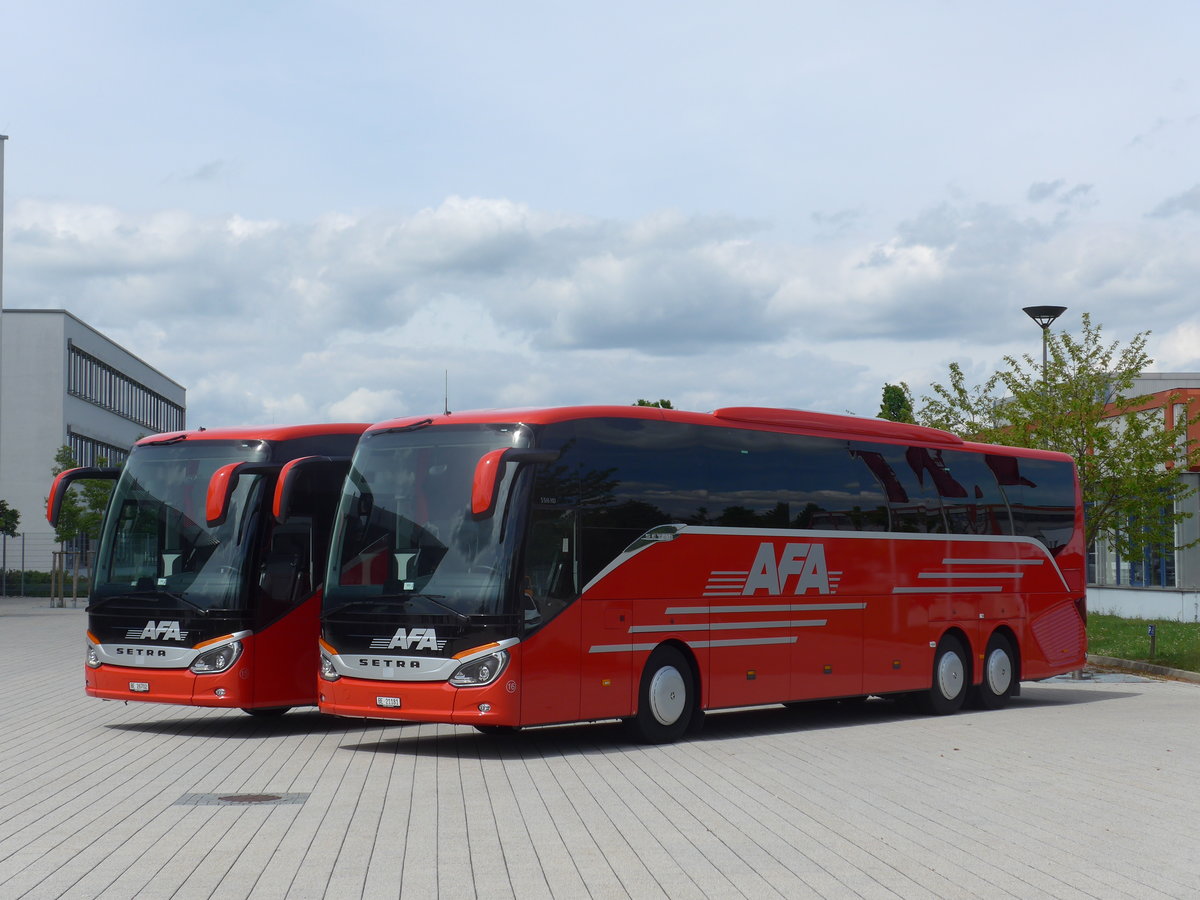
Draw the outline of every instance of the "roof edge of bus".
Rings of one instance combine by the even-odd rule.
[[[729,421],[789,427],[803,430],[920,441],[920,442],[958,446],[964,443],[962,438],[950,432],[919,425],[895,422],[890,420],[801,410],[754,407],[728,407],[714,410],[713,417]]]
[[[803,432],[850,439],[875,439],[889,443],[915,443],[985,452],[992,450],[1029,458],[1073,460],[1072,455],[1058,451],[970,441],[945,430],[881,419],[783,408],[753,407],[723,407],[710,412],[700,412],[633,405],[623,406],[609,404],[548,407],[525,407],[470,410],[458,413],[404,416],[376,423],[367,429],[367,433],[398,429],[425,423],[438,425],[503,423],[540,425],[589,417],[613,417],[655,419],[711,425],[725,422],[773,428],[787,428]]]
[[[907,440],[958,447],[964,443],[963,439],[949,432],[931,428],[879,419],[792,409],[760,407],[727,407],[704,413],[644,406],[579,405],[575,406],[472,410],[458,413],[400,417],[375,424],[370,430],[390,430],[426,422],[437,424],[505,422],[539,424],[589,417],[651,418],[712,424],[716,421],[798,429],[804,431],[860,437],[871,436],[887,440]]]
[[[184,440],[264,440],[277,441],[332,434],[360,434],[370,427],[370,423],[322,423],[318,424],[253,426],[184,430],[150,435],[137,440],[135,446],[151,445]]]

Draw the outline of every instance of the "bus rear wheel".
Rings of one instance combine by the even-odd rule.
[[[667,743],[677,740],[687,732],[694,714],[695,685],[691,667],[681,652],[672,646],[662,646],[654,650],[647,662],[640,682],[637,713],[627,724],[635,738],[647,743]]]
[[[922,712],[935,715],[946,715],[958,711],[963,705],[969,685],[969,671],[967,657],[962,642],[952,635],[947,635],[940,642],[936,651],[933,666],[933,681],[929,690],[917,695],[917,705]]]
[[[1017,682],[1017,670],[1014,651],[1008,638],[1001,634],[993,634],[989,640],[984,656],[982,681],[978,686],[972,687],[970,700],[973,707],[987,710],[998,709],[1007,705],[1014,692]]]
[[[256,718],[276,718],[281,716],[288,712],[292,707],[283,707],[259,708],[242,708],[242,711]]]

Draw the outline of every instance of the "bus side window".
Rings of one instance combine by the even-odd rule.
[[[551,618],[579,595],[577,559],[575,553],[574,512],[557,508],[534,508],[527,537],[524,561],[524,603],[527,626],[538,625]]]
[[[305,600],[312,592],[312,555],[311,548],[312,520],[307,518],[291,517],[286,524],[272,528],[259,569],[259,586],[263,594],[262,624],[273,620]]]

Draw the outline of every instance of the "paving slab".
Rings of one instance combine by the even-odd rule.
[[[1145,677],[1062,679],[1031,685],[1005,710],[928,719],[876,700],[855,706],[767,707],[709,715],[701,735],[668,747],[631,745],[615,723],[533,729],[516,735],[488,736],[461,727],[335,719],[308,710],[265,721],[237,712],[94,700],[83,692],[84,611],[12,598],[0,600],[0,897],[16,898],[221,898],[785,898],[1194,898],[1200,874],[1200,685]]]

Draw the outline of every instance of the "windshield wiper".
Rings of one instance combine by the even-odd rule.
[[[355,600],[341,604],[327,611],[328,614],[334,614],[348,609],[369,606],[379,606],[389,601],[399,601],[406,603],[416,599],[422,599],[427,600],[433,605],[448,612],[460,621],[467,622],[471,620],[471,616],[456,609],[441,601],[446,599],[445,595],[433,595],[418,593],[411,594],[380,594],[371,599]]]
[[[181,594],[167,590],[157,589],[147,590],[143,589],[124,592],[96,600],[89,605],[88,612],[118,600],[152,597],[156,599],[167,599],[179,602],[193,610],[200,616],[206,616],[211,612],[208,608],[198,605]]]
[[[371,437],[382,434],[398,433],[418,430],[433,424],[432,418],[426,418],[416,422],[401,426],[371,431],[370,435]]]
[[[432,604],[450,613],[462,621],[466,622],[470,621],[470,615],[464,613],[441,601],[447,598],[443,595],[433,595],[420,593],[408,595],[409,599],[419,598],[427,600]]]

